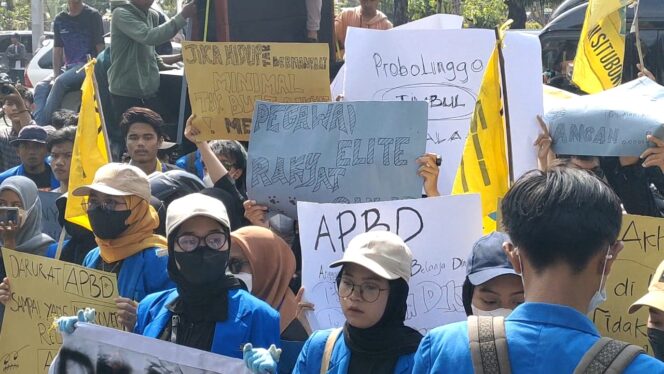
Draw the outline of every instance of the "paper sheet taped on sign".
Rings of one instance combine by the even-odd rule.
[[[97,309],[97,323],[114,328],[120,328],[117,319],[117,307],[114,301],[118,296],[117,280],[115,274],[103,272],[64,262],[2,248],[2,255],[7,275],[10,280],[12,294],[10,300],[6,305],[0,341],[0,359],[11,359],[11,366],[15,368],[17,373],[45,373],[62,344],[61,335],[52,326],[55,317],[75,315],[78,309],[89,307]]]
[[[229,42],[219,43],[187,41],[183,43],[183,57],[192,111],[197,117],[194,123],[201,132],[199,138],[204,140],[221,139],[249,140],[252,116],[256,100],[284,103],[324,102],[330,100],[329,75],[329,52],[327,44],[305,43],[249,43]]]
[[[644,347],[652,356],[652,350],[648,345],[647,330],[648,308],[641,308],[634,314],[628,314],[629,306],[646,294],[654,273],[659,264],[664,260],[664,219],[632,215],[624,215],[622,227],[618,239],[624,243],[624,248],[619,254],[613,265],[606,283],[607,301],[600,305],[592,314],[592,318],[602,336],[606,336],[624,341]]]

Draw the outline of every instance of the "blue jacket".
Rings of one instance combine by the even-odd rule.
[[[280,337],[279,314],[267,304],[241,289],[233,289],[228,291],[228,320],[216,324],[212,345],[211,352],[234,358],[243,358],[242,349],[245,343],[251,343],[255,347],[267,347],[272,344],[279,345]],[[158,338],[163,332],[167,324],[171,322],[172,312],[165,307],[178,297],[178,293],[176,289],[150,294],[139,305],[137,311],[137,321],[134,332],[149,337]]]
[[[148,295],[152,293],[175,288],[175,284],[170,279],[168,275],[167,266],[168,256],[157,256],[157,251],[159,248],[154,247],[152,248],[147,248],[123,260],[120,271],[118,275],[118,289],[120,296],[132,299],[136,301],[140,301]],[[83,266],[90,268],[97,268],[97,264],[101,259],[99,246],[90,251],[84,259]]]
[[[306,373],[313,374],[318,374],[320,373],[325,346],[328,337],[333,329],[315,331],[306,342],[299,356],[292,374],[302,374]],[[335,343],[327,373],[334,374],[347,374],[350,360],[350,351],[345,342],[343,337],[343,333],[340,333]],[[408,374],[413,372],[414,355],[414,354],[403,355],[398,359],[395,367],[394,374]]]
[[[190,158],[192,157],[192,153],[182,156],[176,160],[176,166],[193,174],[196,174],[201,180],[204,178],[205,174],[200,152],[197,149],[193,154],[194,159],[193,166],[195,170],[192,170],[190,163]]]
[[[505,326],[511,370],[515,374],[549,374],[572,373],[583,356],[601,336],[590,319],[572,308],[560,305],[539,303],[524,303],[516,308],[506,320]],[[414,372],[419,374],[434,373],[474,373],[469,346],[467,322],[459,322],[434,329],[423,339],[416,354]],[[624,374],[648,373],[664,373],[664,363],[642,353],[625,369]]]
[[[25,170],[23,164],[14,167],[6,170],[0,174],[0,184],[6,179],[12,176],[26,176]],[[51,189],[55,189],[60,187],[60,183],[55,177],[52,171],[50,173],[50,181]],[[47,162],[46,165],[50,171],[50,167]]]

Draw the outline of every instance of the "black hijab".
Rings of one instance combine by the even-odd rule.
[[[190,322],[219,322],[227,320],[228,306],[228,289],[242,288],[240,281],[232,276],[225,274],[225,269],[220,269],[220,275],[218,279],[212,282],[202,285],[193,284],[186,279],[177,267],[174,254],[175,239],[179,230],[177,230],[168,236],[168,250],[169,254],[168,265],[168,271],[170,279],[176,283],[179,297],[170,305],[177,314],[184,314]],[[227,239],[230,248],[230,235],[227,231]]]
[[[351,352],[348,374],[392,373],[400,356],[415,353],[423,336],[416,330],[404,325],[407,308],[407,300],[409,288],[408,284],[404,279],[400,278],[395,280],[389,280],[389,294],[384,313],[380,320],[373,326],[364,329],[353,327],[347,321],[343,329],[345,342]],[[337,285],[339,285],[343,269],[337,277]]]

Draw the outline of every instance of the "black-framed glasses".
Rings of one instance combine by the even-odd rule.
[[[372,303],[376,301],[379,297],[382,291],[387,291],[390,289],[383,289],[376,285],[372,283],[364,283],[360,285],[357,285],[350,281],[345,279],[341,279],[338,288],[338,293],[341,298],[346,298],[351,296],[356,287],[359,291],[361,299],[368,303]]]
[[[107,200],[102,202],[94,200],[89,200],[82,203],[82,207],[84,211],[88,211],[96,209],[101,207],[102,210],[111,211],[115,210],[116,206],[121,205],[128,205],[124,202],[118,202],[114,200]]]
[[[244,265],[248,264],[248,261],[246,261],[236,258],[230,258],[228,263],[228,267],[229,271],[233,274],[239,274],[244,266]]]
[[[178,245],[182,250],[186,252],[190,252],[198,248],[202,240],[209,248],[215,250],[219,250],[223,248],[227,241],[227,235],[222,232],[214,232],[209,234],[202,238],[194,235],[188,234],[182,235],[177,238],[176,241]]]

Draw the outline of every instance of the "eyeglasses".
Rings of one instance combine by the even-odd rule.
[[[368,303],[372,303],[376,301],[379,297],[381,291],[386,291],[390,289],[380,289],[377,285],[370,283],[364,283],[360,285],[357,285],[350,281],[343,279],[342,278],[338,286],[338,293],[341,298],[346,298],[351,296],[356,287],[358,288],[360,295],[361,299]]]
[[[176,240],[177,243],[182,250],[186,252],[190,252],[194,250],[199,246],[202,240],[209,248],[215,250],[219,250],[224,247],[227,241],[227,237],[225,233],[221,232],[214,232],[209,234],[202,238],[194,235],[185,235],[179,236]]]
[[[232,163],[226,162],[222,162],[222,166],[223,165],[225,169],[230,170],[230,169],[235,167],[236,165]]]
[[[123,202],[117,202],[114,200],[106,200],[102,202],[94,200],[90,200],[82,203],[82,208],[86,211],[97,209],[101,207],[102,210],[109,211],[114,211],[117,205],[122,205],[127,206],[127,204]]]
[[[248,264],[248,261],[244,261],[237,258],[231,258],[228,264],[228,268],[232,274],[237,274],[241,272],[244,265]]]

